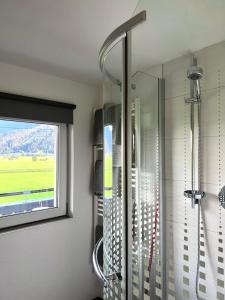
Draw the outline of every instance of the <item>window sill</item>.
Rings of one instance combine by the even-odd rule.
[[[62,216],[50,218],[43,220],[36,221],[23,224],[7,227],[0,229],[0,234],[12,231],[20,230],[21,229],[28,228],[44,224],[49,223],[60,221],[71,219],[74,217],[70,215],[65,215],[63,216]]]

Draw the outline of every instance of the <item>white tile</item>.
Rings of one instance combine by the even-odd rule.
[[[191,205],[191,199],[187,198],[185,198],[184,193],[185,189],[191,187],[191,183],[189,182],[186,183],[181,181],[166,180],[166,215],[167,221],[173,221],[180,224],[184,225],[185,223],[189,226],[193,226],[194,227],[196,226],[197,218],[197,205],[194,210]]]
[[[187,273],[183,271],[182,266],[176,266],[175,264],[175,270],[176,274],[175,279],[175,287],[176,291],[177,299],[186,299],[197,300],[195,288],[196,284],[196,269]],[[216,299],[216,289],[215,280],[211,281],[206,276],[206,280],[204,280],[200,279],[198,283],[205,287],[205,293],[204,293],[199,290],[199,295],[201,299],[212,300],[212,299]],[[185,294],[184,290],[189,292],[189,298],[185,298],[186,292]]]
[[[191,296],[190,299],[195,299],[195,282],[197,266],[197,241],[196,232],[191,234],[191,238],[188,242],[188,251],[183,250],[183,241],[182,228],[178,227],[177,228],[174,223],[173,228],[174,226],[173,237],[174,235],[173,244],[168,244],[168,248],[173,249],[173,261],[171,264],[171,254],[168,258],[167,263],[167,269],[173,271],[176,296],[180,297],[183,292],[183,289],[188,290]],[[209,232],[205,232],[204,246],[201,246],[201,252],[205,254],[204,256],[201,255],[200,259],[202,262],[200,267],[200,271],[205,278],[200,278],[199,281],[200,284],[206,286],[205,299],[215,299],[216,287],[216,279],[218,278],[217,269],[218,266],[217,261],[218,252],[217,254],[218,237],[218,233]],[[199,291],[199,294],[203,296],[205,294]],[[203,241],[202,237],[200,241]],[[183,299],[182,297],[177,299]]]
[[[218,117],[220,128],[220,132],[218,127],[218,134],[223,135],[225,135],[225,87],[223,87],[218,89],[218,98],[219,106],[218,113]]]
[[[165,142],[165,173],[166,179],[169,179],[185,181],[189,180],[190,182],[190,168],[186,166],[189,165],[190,159],[190,153],[189,149],[185,149],[189,146],[188,145],[184,139],[166,139]]]
[[[225,43],[224,42],[208,47],[196,52],[195,54],[197,58],[198,62],[198,63],[203,69],[205,74],[209,73],[210,72],[225,68],[225,58],[224,60],[225,54]]]
[[[207,295],[206,299],[215,299],[213,298],[209,298],[215,296],[215,294],[213,294],[213,290],[216,294],[216,281],[218,277],[219,276],[217,272],[218,262],[218,247],[219,243],[218,242],[218,237],[219,239],[218,233],[207,231],[203,232],[205,233],[204,246],[201,246],[201,250],[205,255],[206,256],[201,256],[200,260],[205,263],[205,267],[200,266],[200,272],[204,274],[205,274],[205,279],[200,279],[200,283],[205,285],[206,287],[206,295]]]
[[[205,267],[208,279],[216,278],[217,276],[217,269],[218,259],[217,261],[218,253],[218,249],[219,243],[218,241],[219,237],[218,232],[207,231],[206,229],[205,234],[205,243],[204,247],[200,247],[205,251]]]
[[[202,183],[208,183],[217,185],[219,176],[218,170],[219,166],[219,154],[218,156],[219,142],[218,137],[203,137],[201,143],[202,146],[201,151],[201,173]]]
[[[197,224],[198,220],[198,207],[196,204],[194,208],[192,208],[191,199],[187,198],[186,201],[186,209],[187,227],[189,227],[189,226],[194,228],[195,229],[196,229],[198,222]]]
[[[204,136],[214,136],[225,135],[225,87],[220,87],[220,88],[209,90],[202,93],[201,116],[201,135]]]
[[[184,74],[184,71],[185,73],[187,69],[190,64],[191,59],[191,55],[184,55],[186,56],[179,57],[164,64],[163,65],[163,75],[165,78],[171,76],[176,73],[179,72],[180,74]]]
[[[206,91],[202,93],[201,112],[201,125],[200,123],[201,129],[201,135],[204,136],[218,136],[218,116],[219,118],[218,109],[218,89],[211,89],[213,90]]]
[[[183,222],[183,224],[175,222],[169,222],[167,221],[168,230],[167,239],[167,245],[168,251],[172,251],[170,250],[173,249],[174,261],[175,264],[182,264],[185,262],[184,257],[185,253],[191,256],[190,258],[189,256],[188,264],[194,264],[196,259],[197,245],[197,223],[196,221],[196,226],[185,226]],[[188,251],[184,249],[184,245],[188,245]],[[184,238],[185,236],[187,239],[186,241]]]
[[[172,299],[186,299],[185,286],[190,299],[195,300],[195,282],[198,242],[197,229],[198,223],[197,206],[192,210],[190,200],[183,197],[183,190],[190,188],[191,153],[189,129],[190,124],[189,120],[190,116],[189,111],[190,107],[185,107],[183,100],[184,94],[189,95],[190,82],[186,77],[186,72],[190,62],[190,57],[185,56],[164,65],[164,72],[166,83],[166,140],[165,144],[166,162],[166,201],[167,255],[167,264],[170,277],[175,279],[169,282]],[[199,292],[201,298],[207,300],[217,299],[216,292],[220,291],[225,296],[225,289],[217,286],[216,279],[224,280],[224,275],[218,273],[218,267],[224,268],[224,263],[218,262],[218,255],[225,259],[225,209],[219,207],[218,193],[220,188],[225,184],[225,42],[197,52],[198,64],[203,67],[204,75],[201,81],[202,95],[201,127],[200,168],[201,188],[206,194],[206,198],[202,200],[201,236],[201,261],[205,262],[205,267],[201,266],[201,271],[205,277],[200,279],[200,283],[206,287],[206,293]],[[223,252],[218,252],[220,247]],[[185,267],[188,272],[183,271]]]
[[[218,170],[219,178],[218,182],[221,186],[221,187],[225,185],[225,136],[220,136],[218,140]]]
[[[219,220],[219,203],[218,196],[219,190],[218,185],[208,184],[203,184],[202,186],[202,190],[206,193],[206,197],[202,200],[202,217],[204,221],[204,225],[207,230],[212,230],[210,231],[218,232]]]
[[[171,99],[165,102],[165,137],[168,138],[183,138],[185,134],[185,128],[188,135],[190,131],[190,106],[186,104],[183,96],[177,98]]]
[[[200,81],[201,90],[202,92],[208,90],[218,88],[221,84],[221,79],[220,81],[221,75],[221,71],[217,69],[213,70],[205,70],[203,66],[203,76],[201,80]]]
[[[166,102],[168,98],[169,99],[176,98],[176,97],[183,96],[187,95],[188,91],[189,91],[188,88],[189,85],[188,80],[186,77],[186,70],[181,71],[183,72],[176,72],[173,74],[167,77],[165,77],[165,96]]]
[[[184,195],[185,183],[181,181],[166,180],[166,186],[165,190],[166,194],[166,204],[167,216],[167,220],[174,221],[182,223],[184,222],[184,212],[185,202]]]
[[[172,61],[163,65],[163,76],[165,80],[165,98],[168,99],[177,97],[183,95],[183,96],[190,90],[187,90],[188,86],[188,80],[186,75],[187,69],[190,63],[190,58],[189,56],[185,56]]]
[[[188,299],[196,300],[195,289],[195,278],[194,273],[186,273],[183,271],[183,267],[184,266],[175,264],[174,267],[174,277],[173,282],[174,280],[175,299],[183,300]]]
[[[214,89],[225,86],[225,69],[223,65],[223,68],[217,69],[211,69],[207,71],[205,71],[202,78],[200,82],[201,86],[201,89],[203,92],[207,90]]]

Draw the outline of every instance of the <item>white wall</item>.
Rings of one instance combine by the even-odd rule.
[[[74,218],[29,227],[0,234],[0,300],[88,300],[97,295],[98,284],[91,265],[92,236],[92,198],[90,188],[90,179],[92,159],[92,148],[91,144],[92,130],[91,121],[93,108],[98,105],[98,92],[97,88],[84,85],[75,82],[6,64],[0,62],[0,91],[9,92],[25,95],[63,101],[77,104],[77,108],[74,114],[75,118],[75,174],[74,187],[75,191],[74,208]]]
[[[167,291],[169,300],[175,300],[196,299],[195,292],[195,282],[197,259],[197,208],[191,209],[191,199],[185,199],[183,195],[184,190],[191,189],[191,182],[190,119],[190,105],[185,105],[184,98],[190,96],[190,83],[185,74],[190,64],[190,56],[185,56],[172,61],[163,66],[163,76],[165,80],[165,89],[166,99],[165,116],[166,130],[165,134],[166,160],[166,188],[167,222]],[[218,299],[225,300],[224,273],[225,267],[224,263],[225,257],[224,241],[225,237],[225,210],[219,206],[218,193],[225,184],[225,57],[225,43],[221,43],[196,52],[198,63],[204,69],[204,75],[201,81],[202,87],[202,104],[200,162],[201,169],[200,173],[201,189],[206,192],[206,198],[202,200],[201,231],[201,244],[200,290],[199,295],[201,299],[210,300]]]

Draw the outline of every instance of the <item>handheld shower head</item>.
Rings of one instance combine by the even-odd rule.
[[[187,72],[187,77],[191,80],[200,80],[203,76],[203,69],[200,67],[196,65],[191,65],[193,66],[190,66]]]
[[[201,95],[200,80],[203,76],[203,69],[199,66],[197,64],[197,60],[194,56],[192,59],[192,65],[188,68],[187,73],[187,77],[191,82],[191,97],[189,100],[191,99],[191,102],[194,98],[196,103],[199,99],[200,100]]]

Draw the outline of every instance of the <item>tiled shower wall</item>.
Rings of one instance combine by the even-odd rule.
[[[190,83],[186,76],[186,73],[191,61],[191,56],[187,55],[167,63],[163,67],[163,76],[165,80],[165,129],[166,167],[165,176],[166,180],[167,234],[167,294],[168,300],[196,299],[195,290],[195,281],[197,261],[197,207],[192,210],[190,199],[186,199],[183,195],[184,190],[190,189],[191,172],[190,135],[190,106],[184,102],[184,98],[190,96]],[[210,300],[225,299],[225,277],[224,273],[225,267],[224,261],[225,257],[225,210],[219,206],[218,193],[225,184],[225,43],[220,43],[209,47],[195,53],[199,64],[203,69],[204,75],[201,81],[202,99],[201,126],[200,165],[201,169],[200,174],[201,188],[206,194],[206,198],[202,200],[201,227],[201,247],[199,291],[200,299]]]

